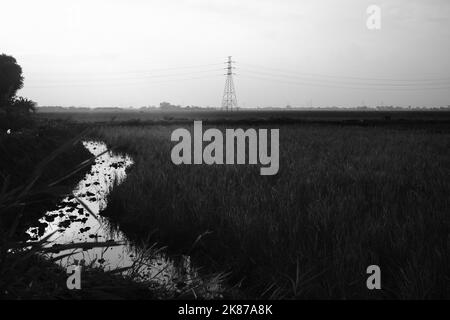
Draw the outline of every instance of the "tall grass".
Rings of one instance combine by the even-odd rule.
[[[196,243],[191,253],[197,262],[209,269],[232,271],[231,282],[251,297],[280,298],[450,298],[450,252],[449,248],[450,212],[450,134],[427,132],[423,130],[405,130],[317,125],[303,126],[287,126],[280,127],[280,172],[275,176],[260,176],[258,166],[204,165],[176,166],[170,161],[170,133],[175,127],[151,126],[147,127],[117,126],[100,128],[96,134],[114,148],[132,154],[136,163],[125,181],[111,192],[105,214],[114,218],[130,234],[151,234],[174,250],[184,250]],[[366,268],[373,264],[380,265],[382,274],[382,291],[366,289]]]

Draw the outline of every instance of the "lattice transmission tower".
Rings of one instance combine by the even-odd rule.
[[[224,69],[227,70],[226,77],[227,75],[225,85],[222,102],[222,110],[230,111],[238,109],[236,94],[233,79],[233,74],[235,74],[231,71],[236,67],[233,67],[233,63],[235,63],[235,62],[231,60],[231,56],[229,56],[227,62],[225,62],[228,66]]]

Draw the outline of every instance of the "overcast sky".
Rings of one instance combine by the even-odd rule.
[[[183,105],[220,106],[225,79],[223,67],[227,56],[231,54],[236,62],[235,84],[240,107],[271,106],[349,106],[366,105],[441,106],[450,104],[450,0],[393,0],[377,1],[355,0],[203,0],[66,0],[1,0],[0,5],[0,52],[15,56],[24,71],[25,85],[19,94],[35,100],[41,105],[84,106],[101,107],[158,105],[161,100]],[[366,9],[371,3],[381,6],[381,30],[368,30]]]

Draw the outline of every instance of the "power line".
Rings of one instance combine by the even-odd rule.
[[[193,77],[177,79],[172,79],[163,81],[145,82],[138,82],[116,83],[99,83],[95,84],[89,83],[74,83],[76,84],[61,83],[49,85],[25,86],[24,88],[36,89],[39,88],[45,88],[68,87],[73,87],[96,86],[118,86],[137,85],[160,84],[191,80],[218,78],[218,77],[222,75],[217,74],[215,75],[209,75],[197,77]]]
[[[83,82],[83,84],[95,84],[99,82],[106,82],[110,81],[114,82],[116,81],[131,80],[145,80],[155,78],[162,78],[183,76],[190,75],[193,73],[209,73],[213,72],[218,75],[222,69],[213,69],[209,70],[203,70],[185,73],[167,74],[153,75],[134,77],[107,78],[103,79],[89,79]],[[47,84],[58,84],[62,82],[66,82],[66,84],[70,84],[71,79],[57,80],[52,80],[50,81],[46,80],[44,81],[40,79],[39,82],[41,83],[43,82]],[[76,81],[78,79],[72,79]],[[69,80],[69,82],[66,81]]]
[[[252,74],[260,75],[269,77],[273,77],[284,78],[303,81],[313,84],[315,83],[320,85],[324,84],[340,86],[340,87],[349,86],[361,86],[370,88],[371,87],[408,87],[415,88],[413,87],[432,86],[445,86],[450,87],[450,83],[389,83],[385,82],[375,83],[369,83],[350,81],[343,81],[323,79],[315,79],[307,78],[300,76],[281,75],[272,73],[257,71],[250,70],[245,68],[242,68],[243,71]]]
[[[293,74],[299,76],[305,76],[323,78],[341,79],[346,79],[366,81],[381,81],[404,82],[439,82],[450,81],[450,78],[432,78],[416,79],[406,78],[402,79],[394,78],[372,78],[351,76],[341,75],[329,75],[314,73],[308,73],[304,72],[300,73],[290,70],[277,69],[269,67],[261,66],[245,63],[242,67],[257,70],[265,69],[269,71],[284,74]]]
[[[221,66],[223,63],[210,63],[212,64],[193,65],[189,66],[173,67],[164,68],[150,69],[143,70],[125,71],[109,71],[95,72],[90,74],[120,74],[143,74],[161,71],[179,70],[186,69],[193,69],[193,68],[197,69],[202,67],[213,66]],[[31,74],[35,74],[50,75],[58,76],[62,74],[66,75],[68,74],[84,76],[88,73],[82,72],[31,72]]]
[[[446,90],[450,89],[450,78],[420,79],[406,79],[366,78],[346,76],[335,76],[306,73],[300,73],[263,66],[259,66],[257,71],[251,64],[243,64],[241,77],[301,86],[316,87],[322,87],[340,89],[373,90],[389,91]],[[76,75],[85,76],[85,80],[70,79],[58,80],[39,80],[39,85],[26,86],[26,88],[40,88],[92,86],[101,86],[153,84],[210,78],[219,76],[221,69],[193,70],[188,72],[164,73],[168,71],[223,65],[219,63],[188,66],[154,69],[158,74],[149,74],[151,70],[105,73],[95,74],[107,78],[86,79],[86,75],[82,73]],[[226,62],[226,80],[222,103],[222,108],[226,110],[232,110],[237,108],[237,101],[233,78],[234,62],[230,56]],[[194,74],[205,74],[204,76],[183,78],[176,78]],[[148,80],[161,78],[168,80],[148,82]],[[124,77],[118,77],[121,74],[135,74],[134,76]]]
[[[351,86],[327,84],[314,83],[302,81],[290,81],[282,79],[276,79],[272,77],[268,77],[251,75],[245,75],[245,78],[250,78],[267,81],[295,85],[301,86],[318,87],[322,87],[338,89],[344,89],[365,90],[388,91],[409,91],[432,90],[446,90],[450,89],[450,85],[443,87],[419,87],[421,88],[399,87],[394,88],[392,87],[380,87],[374,86],[370,87],[366,86],[365,87],[361,86]]]

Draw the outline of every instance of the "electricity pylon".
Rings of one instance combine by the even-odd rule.
[[[232,69],[234,69],[235,68],[231,65],[236,62],[231,60],[231,55],[230,57],[229,55],[227,63],[226,61],[227,67],[225,68],[227,71],[226,76],[227,76],[226,80],[225,85],[222,103],[222,110],[231,111],[238,108],[237,103],[237,101],[235,89],[233,81],[233,74]]]

